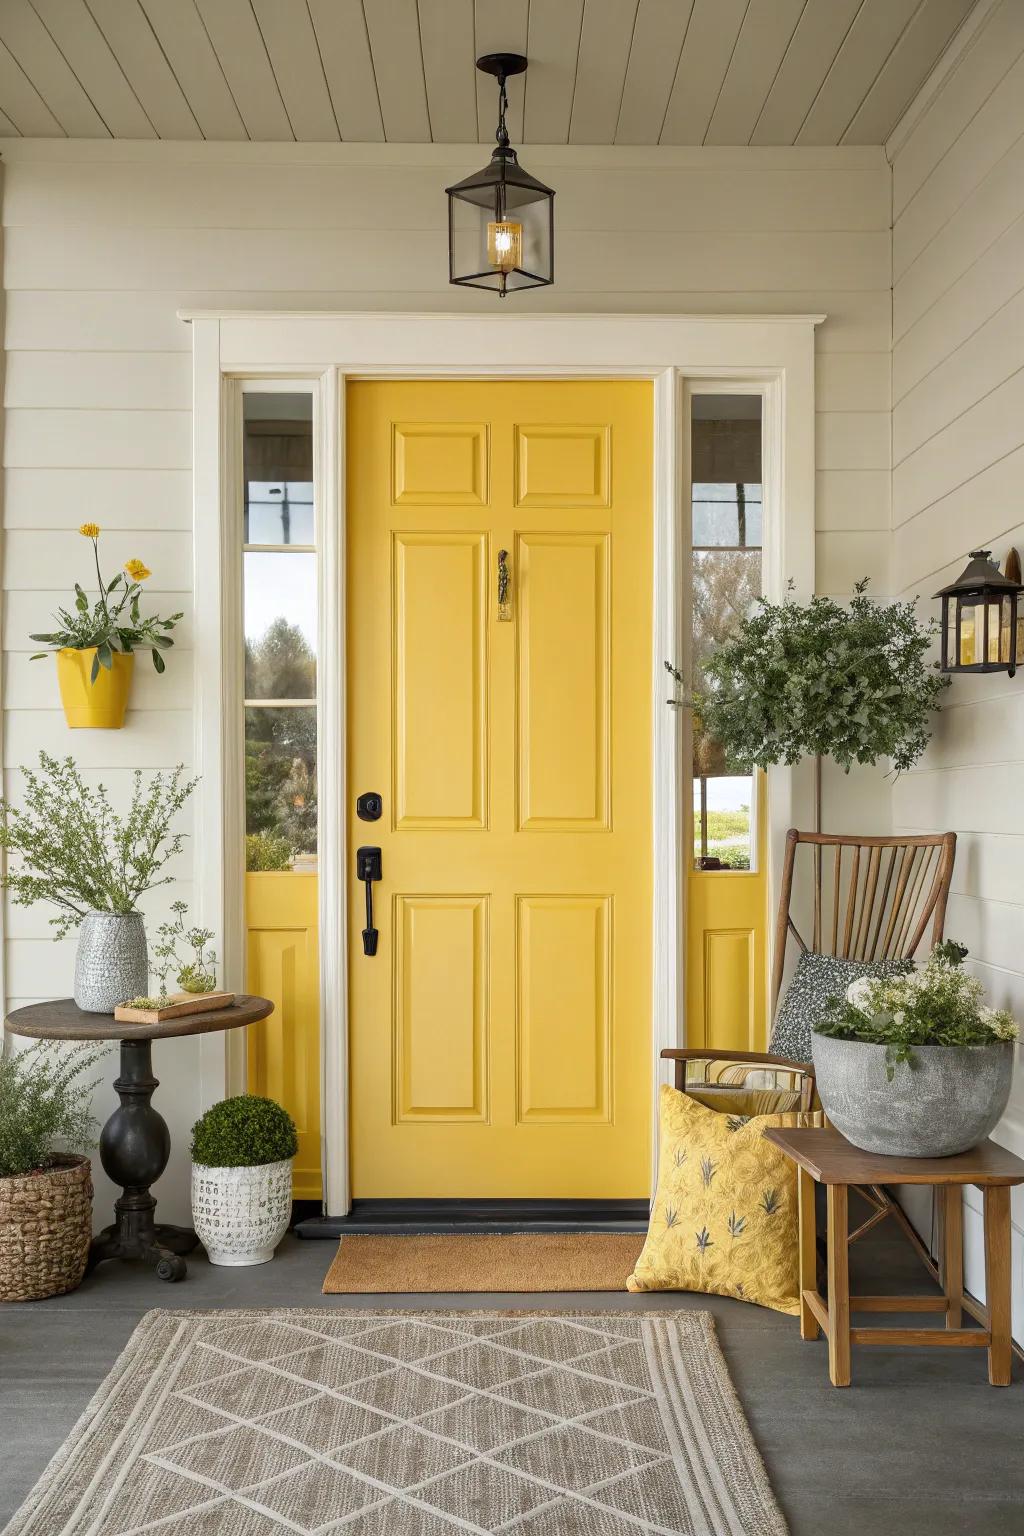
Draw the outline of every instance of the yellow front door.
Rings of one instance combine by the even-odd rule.
[[[465,382],[355,382],[348,391],[348,815],[352,1191],[355,1198],[636,1198],[648,1190],[651,1063],[651,386],[640,382]],[[377,953],[364,954],[365,898],[356,881],[356,848],[380,847],[383,878],[372,886]],[[383,814],[371,822],[357,817],[357,796],[380,794]]]

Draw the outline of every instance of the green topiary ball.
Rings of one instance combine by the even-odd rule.
[[[238,1095],[215,1104],[193,1126],[191,1148],[193,1163],[208,1167],[238,1167],[263,1165],[295,1157],[297,1150],[297,1137],[295,1123],[285,1109],[271,1099],[255,1095]]]

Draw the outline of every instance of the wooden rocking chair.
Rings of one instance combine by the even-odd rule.
[[[913,959],[928,932],[928,949],[942,939],[956,846],[955,832],[914,836],[857,836],[802,832],[791,828],[787,834],[775,938],[770,1000],[773,1020],[781,994],[789,938],[793,938],[800,950],[863,961]],[[880,1186],[857,1186],[860,1195],[872,1209],[871,1215],[849,1234],[851,1244],[888,1216],[893,1216],[931,1273],[936,1272],[930,1253],[900,1205]],[[810,852],[813,876],[810,901],[811,943],[808,947],[794,920],[792,905],[797,856],[802,847]]]

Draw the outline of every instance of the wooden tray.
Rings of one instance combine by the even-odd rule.
[[[158,1008],[134,1008],[122,1005],[114,1009],[114,1021],[125,1023],[156,1024],[165,1020],[192,1014],[211,1012],[231,1005],[235,999],[235,993],[216,991],[199,994],[181,993],[170,995],[164,1005]]]

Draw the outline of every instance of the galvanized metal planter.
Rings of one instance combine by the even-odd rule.
[[[991,1133],[1004,1113],[1011,1088],[1015,1048],[1009,1041],[964,1047],[913,1046],[913,1064],[897,1062],[890,1082],[886,1072],[885,1046],[812,1034],[812,1050],[818,1092],[829,1120],[853,1144],[866,1151],[890,1156],[937,1157],[954,1155],[974,1147]]]
[[[148,986],[148,957],[145,927],[140,913],[121,914],[97,911],[86,913],[80,928],[74,980],[74,1001],[82,1011],[111,1014],[117,1005],[145,994]]]

